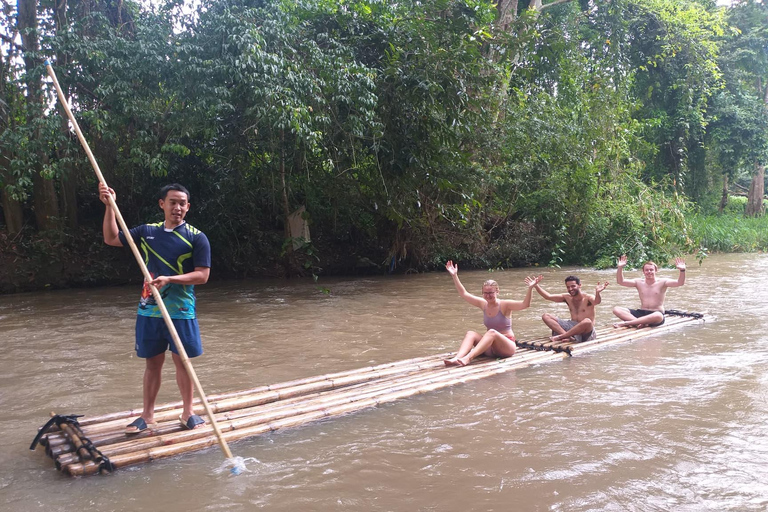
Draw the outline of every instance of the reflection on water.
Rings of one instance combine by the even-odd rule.
[[[715,314],[716,321],[458,386],[360,412],[231,444],[235,455],[246,458],[248,472],[236,477],[217,471],[224,461],[218,448],[116,472],[113,476],[73,480],[58,474],[41,451],[30,452],[27,446],[49,412],[99,414],[139,405],[143,363],[133,355],[134,287],[0,296],[0,341],[4,364],[0,377],[0,429],[7,437],[1,448],[0,501],[4,510],[242,510],[263,507],[273,510],[542,510],[563,511],[614,510],[765,510],[768,506],[768,337],[764,319],[766,255],[728,255],[709,258],[702,267],[690,262],[686,286],[668,291],[667,307]],[[208,394],[453,350],[467,329],[481,329],[481,314],[459,299],[447,273],[378,278],[321,280],[332,293],[324,294],[311,282],[289,281],[213,283],[199,288],[199,309],[206,353],[192,362]],[[590,293],[598,279],[611,281],[597,314],[600,325],[611,321],[611,305],[637,305],[635,290],[615,286],[614,271],[542,269],[548,291],[564,292],[563,277],[575,272]],[[545,334],[540,317],[545,311],[566,314],[565,307],[534,297],[532,307],[513,316],[514,329],[521,339]],[[493,273],[505,298],[522,298],[526,269]],[[460,272],[467,289],[478,291],[488,272]],[[172,370],[167,368],[160,401],[177,400]],[[676,271],[662,270],[663,276],[676,277]]]

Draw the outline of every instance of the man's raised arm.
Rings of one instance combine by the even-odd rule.
[[[608,282],[600,283],[598,281],[598,283],[595,290],[595,295],[594,304],[596,305],[601,304],[602,300],[601,296],[601,292],[607,287],[609,283]]]
[[[618,259],[617,266],[617,284],[628,287],[636,287],[635,279],[625,280],[623,276],[623,269],[627,263],[627,255],[623,255]]]
[[[543,276],[538,276],[538,280],[534,286],[534,287],[539,294],[541,296],[545,299],[550,301],[557,302],[564,302],[565,299],[563,298],[562,294],[553,295],[549,293],[540,286],[539,282]]]
[[[117,225],[116,216],[109,203],[109,196],[111,195],[114,200],[116,197],[115,192],[111,188],[107,188],[101,181],[99,184],[99,198],[106,206],[103,222],[103,238],[105,243],[111,246],[122,247],[123,245],[119,237],[119,230]]]
[[[676,267],[679,271],[679,276],[677,281],[672,280],[668,280],[667,287],[677,287],[681,286],[685,284],[686,266],[685,262],[683,258],[679,257],[675,259]]]

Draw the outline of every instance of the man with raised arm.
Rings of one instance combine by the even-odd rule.
[[[658,265],[651,261],[646,262],[642,268],[644,279],[631,279],[625,280],[623,276],[623,269],[627,263],[627,256],[623,255],[618,259],[617,268],[617,283],[622,286],[636,288],[639,294],[640,302],[640,309],[631,309],[623,307],[613,307],[613,313],[623,321],[615,323],[613,327],[643,327],[648,326],[653,327],[664,324],[665,318],[664,300],[667,288],[682,286],[685,282],[686,265],[683,258],[675,258],[676,267],[679,271],[679,276],[677,280],[665,278],[657,278]]]
[[[179,420],[186,429],[199,428],[205,421],[193,411],[193,383],[176,348],[158,305],[149,287],[154,286],[159,290],[185,351],[190,359],[199,355],[203,352],[196,315],[196,302],[194,286],[207,283],[210,273],[211,259],[209,241],[204,233],[185,222],[184,218],[190,208],[189,193],[181,184],[171,184],[162,188],[159,195],[159,207],[164,213],[164,222],[136,226],[126,233],[118,230],[115,214],[109,204],[109,196],[116,197],[114,190],[99,183],[100,200],[107,205],[103,222],[103,237],[107,245],[119,247],[129,245],[126,236],[130,235],[142,254],[153,281],[144,283],[137,314],[135,350],[138,356],[146,361],[143,382],[143,413],[125,428],[125,434],[137,434],[154,425],[154,409],[161,382],[161,374],[166,352],[170,348],[176,369],[176,381],[182,396],[183,408]]]
[[[607,282],[597,284],[594,296],[582,292],[580,278],[573,276],[568,276],[565,280],[567,293],[561,294],[550,294],[537,283],[534,287],[544,299],[555,302],[565,302],[569,307],[571,320],[561,319],[548,313],[542,314],[542,319],[552,332],[551,341],[572,341],[581,342],[595,339],[596,333],[594,328],[595,320],[595,306],[601,303],[601,292],[608,286]]]

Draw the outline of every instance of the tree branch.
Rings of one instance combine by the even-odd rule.
[[[1,39],[11,45],[25,52],[27,51],[27,48],[22,44],[17,43],[14,39],[2,34],[0,34],[0,39]]]
[[[546,5],[542,5],[542,0],[534,0],[533,4],[533,8],[540,11],[560,4],[571,2],[573,0],[556,0]]]

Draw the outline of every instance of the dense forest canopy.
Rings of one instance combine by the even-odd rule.
[[[759,0],[734,0],[724,7],[713,0],[404,0],[174,0],[147,2],[116,0],[3,0],[0,16],[0,235],[4,267],[21,271],[32,285],[101,283],[115,279],[115,253],[102,247],[99,233],[103,208],[96,195],[96,178],[58,102],[42,62],[50,59],[89,144],[129,225],[158,219],[156,191],[167,182],[182,182],[191,192],[190,222],[207,233],[213,246],[215,276],[249,276],[422,270],[435,267],[449,258],[480,267],[577,263],[610,266],[617,254],[626,253],[635,261],[697,251],[699,244],[688,228],[686,213],[722,209],[730,192],[742,190],[750,196],[744,215],[762,216],[768,141],[768,4]],[[310,237],[290,225],[307,223]]]

